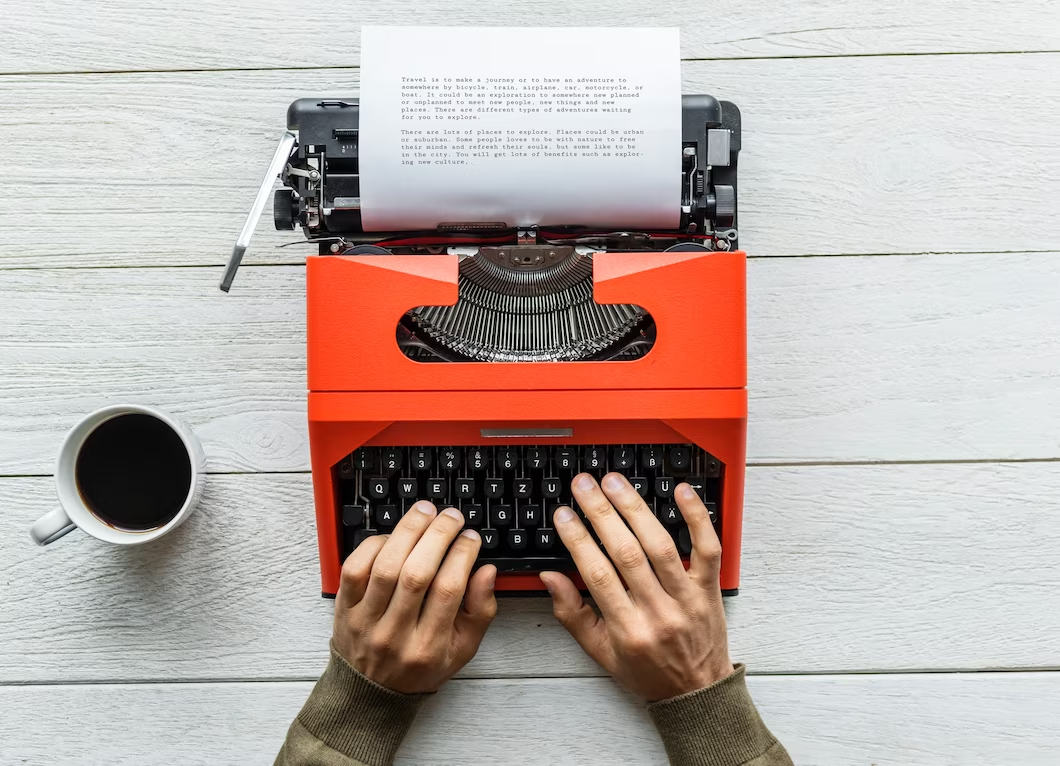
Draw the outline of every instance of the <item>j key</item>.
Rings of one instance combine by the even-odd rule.
[[[478,528],[482,526],[484,519],[483,507],[479,504],[466,504],[461,508],[465,519],[466,526]]]
[[[561,486],[560,479],[550,477],[542,479],[542,494],[545,499],[556,499],[560,496]]]
[[[448,483],[445,479],[437,478],[427,480],[427,493],[430,498],[436,500],[445,498],[448,493]]]
[[[375,464],[375,454],[373,450],[366,448],[362,448],[355,451],[354,456],[354,467],[360,470],[370,470],[374,468]]]
[[[387,504],[388,505],[377,505],[375,511],[376,521],[381,526],[392,526],[398,523],[399,518],[399,514],[396,506]]]
[[[446,470],[456,470],[460,465],[460,455],[458,451],[452,448],[445,448],[440,451],[439,458],[439,464],[441,469]]]
[[[423,449],[416,449],[411,452],[411,465],[416,470],[430,470],[433,464],[433,450],[429,448]]]
[[[712,524],[716,524],[718,520],[718,516],[717,507],[716,503],[711,502],[709,503],[705,503],[706,508],[707,508],[710,520]]]
[[[548,551],[552,549],[556,541],[556,534],[554,530],[550,529],[538,529],[534,535],[534,545],[536,549]]]
[[[403,456],[401,449],[390,448],[383,451],[382,456],[383,470],[390,471],[400,470],[402,466]]]
[[[497,458],[497,464],[499,468],[506,470],[510,470],[515,468],[518,462],[518,454],[517,449],[511,448],[504,448],[499,450]]]
[[[528,531],[513,529],[508,531],[507,538],[508,547],[513,550],[523,550],[527,547],[528,537]]]
[[[534,504],[532,505],[522,505],[519,509],[520,526],[531,527],[536,527],[541,526],[543,519],[543,508],[539,505]]]
[[[499,542],[499,534],[497,529],[482,529],[480,533],[482,542],[481,545],[481,549],[488,551],[497,549]]]
[[[655,447],[641,447],[641,464],[644,469],[653,469],[662,467],[663,461],[663,449]]]
[[[706,500],[706,487],[705,478],[700,476],[689,477],[686,481],[699,496],[701,500]]]
[[[615,470],[626,470],[632,467],[634,463],[634,457],[633,450],[619,447],[614,449],[612,453],[612,468]]]
[[[669,500],[673,497],[675,483],[673,477],[657,477],[655,480],[655,494],[657,497]]]
[[[678,536],[678,547],[681,554],[688,557],[692,551],[692,545],[689,530],[685,527],[680,530]]]
[[[528,468],[536,470],[545,467],[547,460],[547,454],[545,450],[536,448],[532,448],[527,450],[526,461]]]
[[[472,478],[458,478],[455,485],[457,497],[463,499],[468,499],[474,497],[475,493],[475,480]]]
[[[511,506],[507,505],[496,505],[489,507],[491,519],[495,527],[504,528],[511,526],[513,519],[513,510]]]
[[[689,469],[691,461],[691,450],[687,447],[672,447],[669,451],[669,459],[671,469],[676,472],[682,472]]]
[[[546,519],[546,524],[549,526],[554,526],[553,518],[555,513],[559,508],[564,507],[563,504],[557,503],[552,503],[548,505]]]
[[[646,478],[640,477],[630,477],[629,480],[630,483],[642,498],[646,498],[648,493],[648,483]]]
[[[513,481],[513,491],[516,498],[521,499],[529,498],[533,493],[532,481],[530,479],[518,478]]]
[[[381,477],[378,477],[369,479],[368,486],[368,493],[371,498],[376,499],[383,499],[387,497],[389,493],[389,479]]]
[[[418,481],[414,478],[401,477],[397,482],[399,496],[404,499],[415,499],[419,497]]]
[[[361,527],[364,522],[364,506],[358,505],[343,505],[342,520],[345,527]]]
[[[603,468],[605,464],[605,449],[590,446],[585,449],[583,455],[583,466],[585,470],[598,470]]]
[[[368,538],[379,534],[378,530],[372,529],[359,529],[355,531],[354,540],[354,546],[355,548]]]
[[[482,470],[486,468],[488,462],[485,450],[478,448],[473,448],[468,451],[468,467],[473,470]]]
[[[678,507],[673,504],[665,504],[660,507],[659,518],[664,524],[671,525],[676,525],[682,521],[682,517]]]
[[[576,454],[573,448],[564,447],[558,449],[556,453],[556,464],[559,469],[568,470],[574,469],[576,462]]]
[[[484,492],[486,497],[490,499],[499,499],[504,493],[504,485],[503,480],[496,478],[487,478],[484,483]]]

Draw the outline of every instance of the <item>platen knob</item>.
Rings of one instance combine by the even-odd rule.
[[[715,228],[723,228],[732,226],[734,223],[736,208],[736,204],[735,191],[733,187],[728,185],[717,185],[715,188],[715,196],[714,224]]]
[[[291,189],[277,189],[274,195],[274,224],[276,230],[290,230],[295,229],[298,212],[297,198]]]

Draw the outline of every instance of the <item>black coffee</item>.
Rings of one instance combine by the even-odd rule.
[[[188,496],[191,487],[192,469],[188,452],[179,435],[167,424],[150,415],[128,413],[106,421],[94,430],[81,447],[76,464],[76,481],[81,497],[90,511],[107,524],[122,530],[144,531],[163,526],[177,515]]]

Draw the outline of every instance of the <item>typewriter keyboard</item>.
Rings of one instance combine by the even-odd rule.
[[[483,539],[478,564],[494,563],[500,572],[528,572],[572,568],[571,559],[551,524],[555,509],[565,504],[580,512],[569,490],[572,478],[584,470],[600,479],[611,470],[625,475],[674,538],[683,557],[691,553],[690,535],[672,495],[677,484],[687,482],[701,494],[718,532],[722,463],[705,451],[690,444],[592,445],[417,447],[364,447],[343,459],[335,468],[340,488],[343,559],[367,536],[389,532],[417,499],[429,499],[441,509],[450,506],[462,510],[466,526],[476,529]]]

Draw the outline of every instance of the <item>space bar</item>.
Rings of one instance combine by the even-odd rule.
[[[558,557],[513,557],[509,558],[495,557],[480,557],[476,562],[476,568],[483,565],[492,564],[496,566],[499,572],[529,572],[552,571],[558,570],[567,571],[575,568],[572,560],[568,557],[556,556]]]

